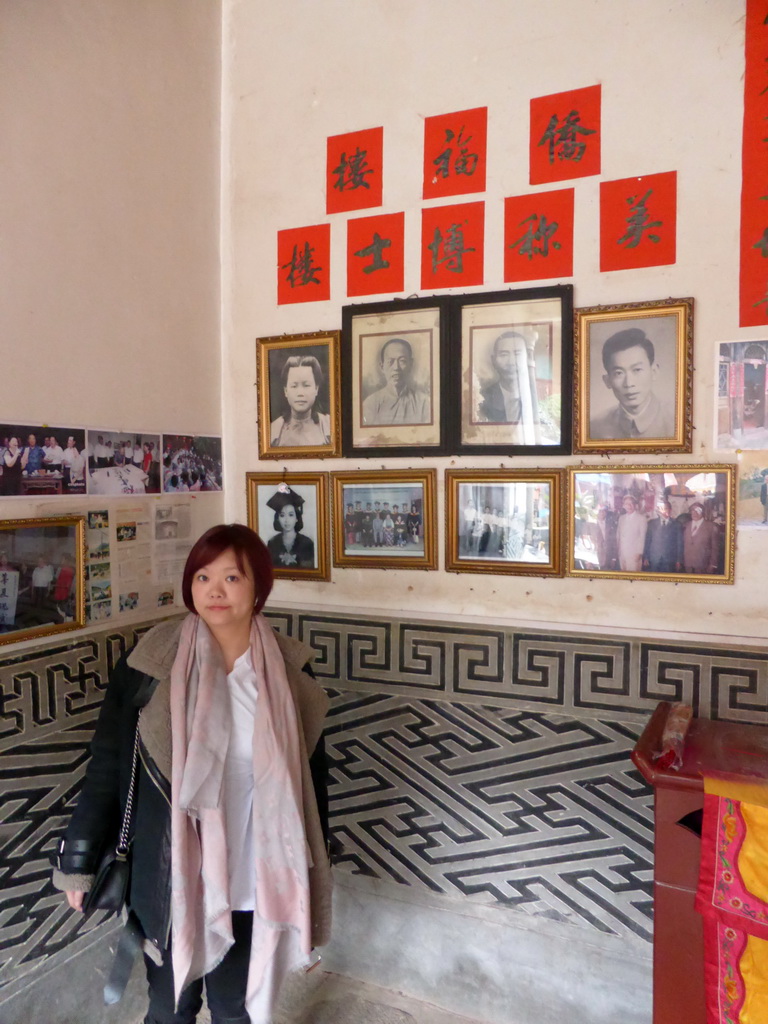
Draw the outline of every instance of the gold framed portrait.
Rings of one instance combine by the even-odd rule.
[[[326,581],[330,579],[330,565],[328,511],[328,473],[305,473],[251,472],[246,474],[248,525],[259,535],[269,549],[275,578]]]

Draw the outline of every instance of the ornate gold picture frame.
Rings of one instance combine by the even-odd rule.
[[[682,453],[692,451],[692,394],[693,298],[682,298],[577,309],[575,313],[575,387],[574,410],[575,436],[574,451],[585,453]]]
[[[328,522],[328,473],[302,473],[250,472],[246,476],[248,524],[262,539],[270,552],[275,578],[326,581],[330,579],[329,527]]]
[[[0,644],[8,644],[83,628],[86,624],[85,607],[85,516],[59,516],[51,517],[0,520]]]
[[[447,470],[445,474],[446,516],[446,571],[491,573],[533,576],[563,576],[563,545],[562,493],[564,474],[560,471],[501,470]]]

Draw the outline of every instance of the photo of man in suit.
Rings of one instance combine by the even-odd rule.
[[[683,533],[681,525],[672,517],[671,504],[663,497],[658,500],[656,507],[657,517],[649,521],[645,541],[643,556],[643,569],[653,572],[681,572],[683,558]]]
[[[617,404],[606,412],[590,416],[590,440],[636,439],[641,440],[674,438],[674,411],[664,406],[655,392],[659,368],[654,345],[642,329],[633,327],[621,330],[611,335],[603,344],[602,361],[605,372],[602,376],[603,383],[615,396]],[[591,405],[595,404],[594,395],[590,395]]]
[[[528,387],[526,339],[518,331],[508,330],[499,335],[494,342],[490,357],[492,367],[498,379],[480,388],[481,401],[478,411],[478,419],[483,422],[506,423],[516,424],[521,422],[523,415],[522,387]]]
[[[684,525],[683,538],[683,559],[685,573],[708,574],[717,572],[719,560],[720,534],[715,523],[704,518],[704,506],[699,502],[694,502],[688,510],[692,519]]]

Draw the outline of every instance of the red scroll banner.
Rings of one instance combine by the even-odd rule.
[[[740,326],[756,326],[768,323],[768,0],[747,0],[745,46],[744,105],[740,250]]]

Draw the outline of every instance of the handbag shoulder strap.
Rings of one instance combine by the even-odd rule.
[[[130,845],[129,835],[132,816],[136,785],[137,773],[139,738],[139,725],[142,709],[140,709],[138,714],[134,738],[132,758],[131,775],[129,787],[124,814],[117,845],[117,856],[126,856]]]

